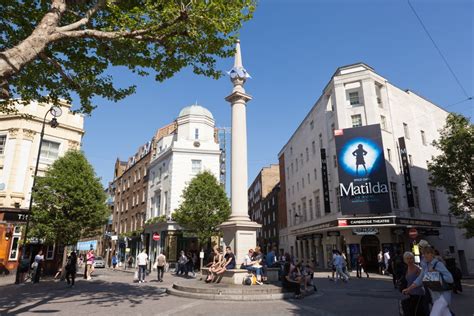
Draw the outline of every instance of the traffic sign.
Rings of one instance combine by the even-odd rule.
[[[408,234],[411,239],[416,239],[418,235],[418,232],[416,228],[410,228]]]
[[[158,233],[154,233],[152,238],[153,238],[154,241],[159,241],[160,239],[160,235]]]

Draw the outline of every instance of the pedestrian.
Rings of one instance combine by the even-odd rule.
[[[429,308],[428,303],[423,286],[418,286],[413,288],[408,292],[407,291],[408,298],[403,299],[401,302],[402,309],[405,316],[429,316]],[[402,292],[408,285],[413,283],[417,279],[421,272],[421,270],[415,263],[414,253],[409,252],[405,252],[403,256],[403,260],[407,266],[405,274],[400,278],[398,283]]]
[[[128,262],[128,268],[132,268],[134,259],[133,260],[133,256],[129,254],[128,257],[127,264]]]
[[[276,247],[273,247],[267,254],[265,258],[265,260],[267,268],[271,268],[276,266],[277,259],[276,254]]]
[[[166,262],[166,256],[165,256],[163,251],[161,251],[156,260],[154,266],[157,270],[157,278],[158,282],[163,282],[164,268],[165,270]]]
[[[399,250],[398,252],[397,250],[396,254],[391,262],[392,270],[392,279],[395,290],[397,287],[397,283],[403,275],[405,273],[406,267],[402,256]]]
[[[114,271],[116,270],[117,262],[118,264],[118,259],[116,253],[114,252],[112,256],[112,266]]]
[[[335,282],[340,278],[344,279],[342,280],[347,283],[350,277],[343,271],[344,264],[344,260],[340,252],[336,250],[335,258],[334,263],[336,270],[336,275]]]
[[[185,272],[185,276],[188,277],[188,273],[190,272],[194,275],[192,276],[195,277],[194,266],[193,257],[191,253],[189,251],[186,256],[188,260],[186,264],[185,265],[186,267]]]
[[[377,260],[378,264],[379,274],[384,274],[384,268],[383,257],[383,253],[381,249],[377,256]]]
[[[385,274],[389,274],[390,260],[391,259],[390,254],[388,250],[389,249],[386,249],[384,254],[383,255],[384,268],[384,272]]]
[[[178,275],[182,275],[187,274],[187,266],[186,266],[189,260],[184,251],[180,251],[180,256],[178,260],[178,268],[176,274]]]
[[[362,253],[360,253],[357,259],[357,277],[360,278],[361,278],[363,272],[365,272],[368,279],[369,277],[369,275],[366,268],[366,264],[365,259]]]
[[[36,256],[35,256],[33,264],[33,270],[34,275],[33,279],[33,283],[37,283],[39,282],[42,270],[42,266],[44,261],[44,257],[43,252],[41,249]]]
[[[461,285],[462,274],[461,270],[457,267],[455,258],[450,253],[449,249],[444,250],[444,258],[443,258],[446,264],[446,266],[448,270],[452,275],[454,279],[454,282],[453,293],[458,294],[458,292],[462,292],[462,283]]]
[[[441,289],[433,287],[432,283],[428,283],[426,284],[431,295],[432,301],[433,303],[430,316],[448,316],[452,315],[450,310],[451,298],[451,293],[452,287],[450,287],[454,282],[453,277],[442,262],[435,258],[435,253],[432,247],[428,246],[423,248],[423,259],[420,263],[422,270],[418,277],[405,289],[401,292],[404,294],[408,294],[413,290],[423,285],[423,281],[428,272],[438,272],[443,281],[443,284],[449,285],[446,287]]]
[[[87,278],[85,279],[90,280],[91,280],[91,276],[94,269],[95,256],[94,251],[93,249],[90,249],[88,253],[86,255],[86,263],[87,275],[86,273]]]
[[[148,262],[148,256],[145,249],[143,249],[141,253],[137,256],[138,274],[139,283],[143,283],[145,282],[146,270],[146,266]]]
[[[77,255],[75,251],[73,251],[68,257],[67,262],[65,267],[67,284],[71,286],[72,288],[75,284],[75,279],[77,268]]]

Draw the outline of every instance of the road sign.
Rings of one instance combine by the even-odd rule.
[[[159,241],[160,239],[160,235],[158,233],[154,233],[152,238],[153,238],[154,241]]]
[[[418,235],[418,232],[416,228],[411,228],[410,227],[409,232],[408,234],[411,239],[416,239]]]

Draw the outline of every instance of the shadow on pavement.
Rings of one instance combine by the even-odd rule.
[[[94,305],[98,307],[109,307],[126,304],[127,306],[132,308],[140,304],[147,302],[160,300],[160,296],[165,295],[165,289],[154,286],[122,283],[123,282],[105,282],[101,280],[86,281],[78,280],[74,288],[69,288],[65,282],[44,281],[37,284],[30,283],[21,285],[8,285],[0,287],[0,315],[9,315],[18,314],[30,311],[35,308],[35,313],[55,313],[54,309],[50,309],[51,305],[73,303],[74,306],[89,305]],[[40,311],[36,308],[43,306],[48,306],[48,310]]]

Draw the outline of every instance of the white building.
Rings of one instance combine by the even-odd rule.
[[[449,215],[447,195],[443,189],[430,186],[427,162],[438,152],[430,143],[439,136],[438,130],[444,125],[448,112],[411,91],[398,88],[376,73],[367,64],[360,63],[338,68],[319,98],[278,155],[284,171],[281,177],[281,187],[285,190],[288,228],[280,231],[280,245],[296,257],[305,260],[315,258],[320,267],[326,267],[333,248],[345,251],[353,265],[357,251],[361,251],[370,263],[374,264],[377,252],[381,249],[410,250],[409,228],[417,228],[421,238],[426,239],[440,251],[449,249],[463,272],[474,273],[474,240],[465,240],[456,225],[456,220]],[[368,215],[369,220],[387,220],[387,225],[372,225],[370,232],[361,225],[346,225],[351,222],[341,214],[338,195],[339,183],[334,132],[341,129],[368,125],[380,124],[388,179],[390,183],[391,212],[383,215]],[[398,137],[404,137],[408,153],[415,207],[408,207],[398,141]],[[330,206],[329,212],[325,211],[320,148],[326,149]]]
[[[2,241],[0,249],[0,262],[3,262],[8,269],[14,269],[18,256],[18,248],[21,235],[21,228],[20,224],[24,224],[29,206],[34,172],[38,155],[39,155],[38,175],[42,176],[47,169],[58,157],[63,156],[69,149],[80,149],[84,128],[84,117],[80,114],[74,114],[70,109],[71,105],[62,101],[60,105],[63,114],[57,118],[59,124],[56,128],[52,128],[49,123],[53,117],[49,112],[52,104],[39,103],[34,101],[26,105],[17,105],[18,114],[0,114],[0,237]],[[38,154],[40,138],[43,122],[46,117],[46,122],[41,151]],[[52,247],[48,247],[45,260],[53,260],[54,254]],[[5,239],[5,232],[13,234]]]
[[[184,235],[179,226],[171,220],[173,211],[179,207],[183,191],[195,175],[206,170],[211,172],[218,180],[220,169],[220,152],[213,115],[205,108],[198,105],[192,105],[182,109],[176,121],[177,129],[172,133],[155,140],[155,153],[151,160],[148,170],[148,194],[146,219],[148,223],[155,218],[161,218],[160,222],[145,225],[145,233],[150,235],[150,255],[152,259],[158,251],[164,250],[170,260],[175,260],[178,249],[192,250],[198,246],[193,237]],[[160,241],[153,241],[151,237],[154,234],[160,234]]]

